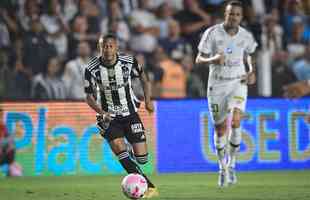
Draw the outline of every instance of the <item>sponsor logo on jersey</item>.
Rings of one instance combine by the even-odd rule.
[[[136,123],[131,125],[131,129],[133,133],[138,133],[143,132],[143,127],[141,123]]]
[[[228,54],[232,54],[232,49],[233,48],[229,47],[227,48],[226,49],[226,53]]]

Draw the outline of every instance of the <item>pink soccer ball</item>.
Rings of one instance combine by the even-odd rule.
[[[147,189],[147,182],[144,177],[139,174],[130,174],[126,176],[123,179],[121,184],[122,190],[125,196],[131,199],[138,199],[142,198]]]

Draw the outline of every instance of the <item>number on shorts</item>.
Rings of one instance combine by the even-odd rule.
[[[220,112],[219,111],[219,107],[218,104],[211,104],[211,112],[216,113]]]

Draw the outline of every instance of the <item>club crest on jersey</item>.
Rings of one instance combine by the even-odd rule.
[[[115,75],[115,70],[113,69],[108,69],[108,76],[110,77],[114,77]]]
[[[129,68],[127,63],[126,65],[123,65],[122,68],[123,76],[126,78],[128,78],[130,74]]]
[[[226,53],[228,54],[232,54],[232,48],[228,47],[227,49],[226,47]]]

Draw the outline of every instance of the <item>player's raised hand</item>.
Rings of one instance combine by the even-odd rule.
[[[152,101],[146,101],[145,104],[145,108],[149,113],[153,113],[154,111],[154,105]]]

